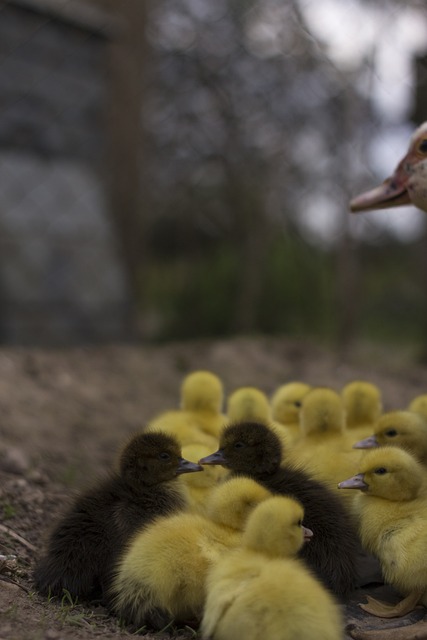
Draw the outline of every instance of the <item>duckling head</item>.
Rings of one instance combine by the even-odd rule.
[[[303,545],[313,536],[313,532],[303,526],[304,509],[300,503],[291,498],[283,496],[274,496],[267,499],[257,506],[249,516],[247,522],[243,536],[242,543],[245,547],[272,557],[292,557],[296,555]]]
[[[171,436],[160,432],[146,432],[133,437],[121,453],[119,464],[120,475],[127,484],[136,490],[143,485],[150,486],[171,480],[181,474],[204,470],[200,465],[182,458],[180,446],[177,440]]]
[[[346,416],[346,422],[348,427],[357,426],[361,424],[375,423],[381,415],[382,409],[382,405],[381,392],[377,386],[368,382],[360,381],[353,381],[343,387],[341,394]]]
[[[353,445],[354,448],[370,448],[389,445],[403,448],[417,456],[422,452],[424,452],[427,445],[427,425],[425,419],[421,414],[410,411],[394,411],[383,414],[376,424],[374,435],[360,441]]]
[[[257,505],[268,498],[272,495],[270,491],[249,477],[237,477],[229,479],[214,489],[209,497],[206,513],[208,517],[216,522],[237,530],[242,530],[249,514]]]
[[[292,382],[280,386],[274,393],[271,399],[271,407],[273,419],[283,424],[289,424],[298,423],[302,401],[305,396],[311,389],[310,385],[300,382]]]
[[[379,209],[399,206],[408,204],[412,204],[427,212],[427,122],[424,122],[414,133],[411,139],[408,151],[404,158],[400,161],[393,174],[379,186],[354,198],[350,203],[351,212],[361,212],[372,209]]]
[[[230,422],[252,421],[256,421],[268,423],[271,419],[270,408],[269,402],[267,396],[260,390],[254,387],[241,387],[233,392],[228,398],[227,403],[227,416]]]
[[[305,435],[342,433],[344,428],[344,410],[341,398],[337,392],[325,387],[317,387],[308,392],[304,398],[302,404],[300,416],[301,431]]]
[[[419,413],[427,418],[427,394],[423,394],[414,398],[410,403],[407,410],[414,412]]]
[[[239,422],[225,427],[221,433],[219,450],[214,453],[199,460],[199,464],[219,464],[236,473],[260,476],[274,473],[280,465],[282,457],[282,448],[280,439],[272,430],[262,423],[252,422]]]
[[[223,386],[221,380],[214,374],[208,371],[201,370],[195,371],[187,375],[184,379],[181,386],[181,409],[188,411],[206,411],[214,413],[220,413],[223,405]]]
[[[409,453],[396,447],[381,447],[366,453],[360,464],[360,473],[338,484],[339,489],[359,489],[367,494],[393,501],[408,501],[417,497],[423,484],[423,468]]]

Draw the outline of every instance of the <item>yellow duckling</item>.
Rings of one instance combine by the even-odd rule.
[[[340,488],[361,490],[355,497],[354,505],[359,517],[360,538],[363,546],[379,559],[385,581],[396,589],[406,597],[396,606],[378,602],[368,597],[368,604],[359,605],[365,610],[380,617],[399,617],[414,609],[416,605],[420,603],[427,607],[427,482],[425,469],[411,454],[397,447],[382,447],[366,453],[361,462],[358,474],[338,484]]]
[[[301,436],[299,420],[300,410],[303,398],[311,389],[310,385],[300,382],[291,382],[280,386],[276,389],[271,398],[271,410],[273,419],[284,426],[286,430],[287,438],[289,444],[296,442]]]
[[[336,490],[337,483],[344,477],[356,472],[361,454],[350,449],[345,428],[345,417],[343,405],[340,395],[333,390],[325,387],[317,387],[308,392],[303,400],[300,415],[301,437],[284,456],[286,461],[308,469],[313,475],[325,482],[331,489]]]
[[[346,415],[346,425],[349,436],[355,442],[371,434],[377,421],[382,413],[382,398],[380,389],[375,385],[369,382],[354,380],[343,387],[341,394]]]
[[[271,413],[270,404],[267,395],[256,387],[240,387],[232,393],[228,398],[227,403],[227,415],[229,423],[233,423],[250,421],[262,423],[274,430],[281,440],[285,448],[288,444],[288,440],[286,431],[281,424],[273,420]]]
[[[217,446],[219,434],[227,418],[221,413],[223,402],[223,386],[221,380],[213,373],[206,371],[195,371],[185,377],[181,385],[180,400],[180,409],[167,411],[152,419],[147,427],[147,431],[162,431],[176,436],[180,442],[182,446],[198,442],[210,447]]]
[[[161,518],[135,536],[119,562],[112,590],[113,609],[126,621],[139,627],[145,625],[160,629],[172,620],[184,621],[201,618],[205,597],[205,582],[208,569],[213,563],[217,562],[224,552],[240,543],[244,525],[251,510],[260,502],[271,496],[270,492],[250,478],[232,478],[213,490],[210,497],[206,517],[198,514],[185,513],[175,516]]]
[[[206,514],[206,509],[212,489],[222,481],[228,473],[227,470],[219,466],[211,466],[204,468],[204,473],[194,474],[187,474],[182,477],[182,482],[187,486],[188,494],[189,507],[192,511],[197,513]],[[196,462],[201,458],[208,455],[212,450],[204,444],[195,443],[186,445],[182,447],[182,456],[192,462]],[[198,479],[194,481],[189,481],[190,476],[198,476]]]
[[[419,413],[427,418],[427,394],[423,394],[418,396],[417,396],[410,402],[408,406],[408,410],[414,412]]]
[[[369,437],[354,444],[354,448],[363,449],[389,445],[403,448],[408,451],[423,464],[427,466],[427,418],[420,413],[416,413],[412,411],[392,411],[382,415],[375,426],[374,434]]]
[[[235,640],[240,637],[249,640],[314,640],[340,640],[343,636],[343,626],[339,609],[332,596],[313,576],[302,561],[296,560],[296,554],[313,533],[302,526],[303,507],[291,498],[276,496],[266,500],[255,508],[249,516],[240,547],[225,554],[209,571],[207,582],[207,598],[201,627],[202,637],[214,640]]]

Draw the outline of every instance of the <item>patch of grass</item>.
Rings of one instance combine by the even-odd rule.
[[[14,602],[9,608],[5,610],[3,614],[5,618],[12,621],[12,620],[16,620],[19,616],[18,608],[18,604]]]
[[[13,518],[16,515],[17,511],[14,505],[13,505],[9,503],[5,503],[2,505],[3,519],[5,520]]]
[[[79,470],[77,465],[73,464],[69,464],[63,469],[59,475],[59,481],[64,485],[68,487],[73,487],[76,483],[79,476]]]

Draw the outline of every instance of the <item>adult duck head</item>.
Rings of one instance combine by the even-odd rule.
[[[393,174],[380,185],[354,198],[350,203],[350,210],[355,213],[375,209],[389,208],[412,204],[427,213],[427,122],[424,122],[412,135],[408,151],[399,163]]]

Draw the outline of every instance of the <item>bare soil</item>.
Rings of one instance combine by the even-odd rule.
[[[0,640],[87,640],[91,638],[128,638],[132,635],[101,607],[90,608],[66,599],[47,601],[34,592],[31,576],[34,561],[41,551],[51,526],[72,495],[110,467],[121,444],[158,412],[178,406],[180,382],[185,374],[196,369],[208,369],[221,376],[227,394],[242,385],[255,385],[269,394],[280,384],[292,380],[302,380],[314,385],[328,385],[338,390],[350,380],[366,379],[379,385],[383,393],[385,409],[404,408],[415,395],[427,392],[427,367],[414,364],[410,354],[366,347],[346,356],[331,352],[314,345],[278,339],[255,338],[226,341],[173,343],[161,346],[116,346],[47,350],[31,348],[2,348],[0,356],[0,554],[17,556],[16,564],[12,559],[9,566],[0,566]],[[197,634],[190,629],[174,629],[172,637],[193,638]],[[164,632],[146,637],[171,637]]]

